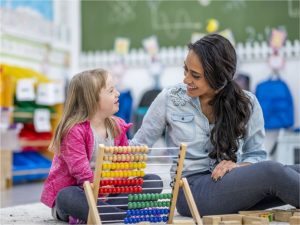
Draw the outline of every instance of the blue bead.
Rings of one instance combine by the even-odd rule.
[[[162,218],[164,222],[167,222],[168,221],[168,217],[165,216]]]
[[[128,221],[128,218],[124,218],[124,223],[126,224],[130,223]]]

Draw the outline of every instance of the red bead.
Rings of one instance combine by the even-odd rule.
[[[133,188],[133,192],[137,193],[138,191],[138,190],[137,186],[134,186]]]
[[[141,186],[137,186],[138,191],[136,192],[142,192],[142,187]]]
[[[143,178],[139,178],[139,185],[142,185],[144,181]]]
[[[131,192],[129,187],[124,187],[124,193],[128,193]]]

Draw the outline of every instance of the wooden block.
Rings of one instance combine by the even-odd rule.
[[[241,225],[243,224],[239,221],[235,220],[230,220],[226,221],[223,221],[219,222],[219,225]]]
[[[293,216],[295,216],[299,217],[300,216],[300,212],[293,212]]]
[[[181,225],[181,224],[185,225],[190,224],[191,225],[195,225],[195,222],[192,220],[175,220],[174,219],[173,224]]]
[[[226,215],[221,215],[221,221],[240,221],[238,222],[242,223],[242,220],[243,216],[238,214],[228,214]]]
[[[299,225],[300,223],[300,216],[293,216],[291,217],[290,217],[289,221],[290,225]]]
[[[253,223],[253,222],[257,222],[262,225],[269,225],[269,220],[266,218],[257,217],[251,216],[243,216],[242,222],[244,222],[241,224],[245,225],[249,225]]]
[[[239,214],[245,215],[252,214],[269,213],[273,213],[272,212],[271,210],[254,210],[252,211],[239,211]]]
[[[219,223],[220,221],[221,223],[221,216],[205,216],[201,219],[203,220],[203,225],[218,225]]]
[[[293,213],[290,211],[291,212],[287,211],[275,211],[274,218],[275,221],[286,222],[288,222],[290,218],[291,216],[292,218]]]

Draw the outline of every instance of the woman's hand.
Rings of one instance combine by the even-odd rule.
[[[212,173],[211,176],[214,181],[217,181],[221,179],[225,174],[238,167],[247,166],[252,164],[247,162],[240,163],[238,164],[231,161],[223,160],[215,167],[215,168]]]
[[[212,179],[215,181],[217,181],[221,179],[225,174],[229,172],[235,168],[239,167],[239,165],[238,164],[231,161],[223,160],[214,168],[214,169],[211,175]]]

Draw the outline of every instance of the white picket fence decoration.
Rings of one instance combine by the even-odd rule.
[[[113,67],[114,65],[122,63],[126,66],[131,67],[143,67],[147,66],[151,64],[151,57],[142,49],[132,49],[127,55],[123,56],[119,55],[113,51],[111,51],[81,52],[79,66],[82,69],[86,69],[98,67],[109,68]],[[272,49],[268,46],[267,42],[255,42],[253,43],[238,43],[236,46],[236,50],[239,62],[244,62],[265,60],[272,54]],[[157,58],[164,66],[172,66],[181,65],[187,53],[187,47],[176,46],[178,47],[162,47],[159,52]],[[286,59],[292,58],[296,58],[300,57],[300,40],[295,40],[293,41],[287,40],[283,48],[280,49],[279,54],[283,55]]]

